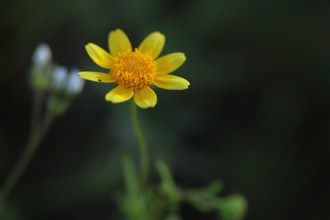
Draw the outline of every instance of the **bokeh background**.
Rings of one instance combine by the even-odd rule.
[[[184,188],[203,186],[215,179],[222,180],[226,186],[222,195],[241,193],[247,198],[249,209],[246,220],[329,219],[330,180],[329,182],[330,127],[330,2],[319,0],[312,1],[292,0],[257,0],[251,1],[233,0],[160,0],[123,1],[100,0],[46,0],[4,0],[1,4],[1,19],[0,136],[0,177],[1,183],[21,152],[27,140],[32,106],[32,93],[27,83],[32,53],[40,42],[47,42],[53,50],[53,59],[59,64],[84,70],[100,70],[90,59],[84,49],[86,43],[93,42],[107,49],[107,35],[111,29],[122,28],[136,47],[146,35],[157,30],[166,35],[166,44],[162,54],[181,51],[187,55],[187,62],[174,73],[188,79],[192,86],[186,91],[168,91],[157,89],[158,103],[155,108],[139,111],[144,131],[153,157],[165,160],[170,166],[179,185]],[[15,219],[53,220],[58,219],[113,219],[117,209],[114,199],[122,184],[119,155],[123,149],[134,149],[136,144],[130,120],[128,103],[115,105],[105,102],[104,96],[114,85],[87,82],[85,89],[72,105],[68,112],[56,121],[10,199]],[[202,215],[189,205],[183,204],[181,211],[183,219],[216,219],[216,213]],[[157,182],[157,174],[153,172],[153,181]]]

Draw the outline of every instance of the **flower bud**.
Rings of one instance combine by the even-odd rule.
[[[41,66],[45,66],[51,62],[52,56],[51,50],[49,46],[45,43],[42,43],[38,45],[34,52],[32,59],[35,65]]]
[[[80,93],[83,89],[85,82],[78,74],[79,70],[75,68],[72,68],[68,77],[67,82],[66,90],[68,94],[70,94],[75,95]]]
[[[54,71],[53,74],[52,83],[52,87],[56,90],[61,90],[65,89],[65,86],[67,82],[68,72],[67,68],[63,66],[57,66]]]
[[[52,56],[51,50],[49,46],[44,43],[40,43],[34,52],[32,58],[32,63],[30,71],[30,85],[33,89],[46,91],[50,89],[51,85],[51,74],[53,70],[53,65],[51,60]]]
[[[48,99],[47,106],[49,111],[53,114],[58,115],[62,114],[67,111],[72,102],[77,94],[78,94],[82,91],[84,84],[84,80],[80,78],[78,74],[78,70],[74,68],[69,73],[66,67],[61,66],[57,66],[53,72],[52,85],[53,90]]]

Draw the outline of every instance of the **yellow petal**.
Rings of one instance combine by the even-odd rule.
[[[182,90],[187,89],[190,84],[187,80],[181,77],[176,76],[172,75],[156,75],[154,83],[157,87],[169,90]]]
[[[93,61],[98,65],[106,69],[110,69],[112,67],[113,63],[113,56],[110,55],[110,54],[100,47],[92,43],[90,43],[85,46],[87,52]]]
[[[138,89],[135,91],[134,98],[135,103],[141,108],[146,108],[153,107],[156,105],[157,101],[157,97],[154,91],[148,86],[145,87],[141,89]]]
[[[111,55],[116,56],[118,56],[118,53],[123,52],[130,51],[131,53],[132,49],[132,46],[129,39],[125,33],[120,29],[116,29],[115,31],[111,31],[109,34],[108,39],[109,48]]]
[[[112,101],[110,102],[117,103],[124,102],[128,100],[132,97],[134,93],[133,89],[129,88],[126,88],[122,86],[117,86],[108,93],[106,94],[105,99],[108,101]]]
[[[172,53],[165,56],[161,57],[154,62],[156,62],[157,70],[157,74],[165,74],[170,73],[176,70],[177,69],[185,62],[186,58],[184,54],[185,53],[178,52],[176,53]]]
[[[108,83],[115,82],[114,78],[110,75],[110,73],[91,72],[86,72],[88,71],[84,72],[80,72],[78,73],[81,78],[88,80],[97,82],[101,82]]]
[[[140,45],[139,47],[139,51],[145,54],[148,54],[153,59],[154,59],[159,56],[164,46],[165,42],[165,36],[159,32],[153,32],[146,37]]]

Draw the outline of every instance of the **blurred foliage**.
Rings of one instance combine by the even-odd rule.
[[[222,185],[220,181],[215,181],[208,186],[197,189],[182,189],[178,186],[176,184],[170,169],[164,161],[156,161],[156,168],[160,177],[160,182],[158,188],[149,184],[143,188],[139,184],[132,158],[126,154],[122,158],[122,163],[124,176],[124,180],[126,187],[125,192],[120,194],[117,198],[123,217],[119,219],[136,220],[163,220],[177,220],[181,219],[180,214],[180,207],[183,202],[189,203],[190,204],[201,212],[206,212],[217,211],[220,219],[229,220],[240,220],[245,217],[247,210],[247,204],[245,198],[240,195],[230,195],[226,197],[219,197],[219,193]]]
[[[120,1],[102,0],[42,1],[4,0],[0,9],[1,41],[0,115],[0,183],[7,174],[22,150],[28,135],[32,96],[27,83],[32,51],[41,42],[47,42],[53,49],[53,59],[66,66],[74,66],[86,70],[97,70],[84,49],[84,45],[91,41],[107,49],[107,35],[110,30],[121,28],[127,33],[135,47],[150,32],[157,30],[165,34],[167,40],[163,54],[179,51],[186,53],[187,61],[176,73],[191,81],[191,87],[187,91],[176,92],[157,90],[158,102],[156,108],[140,112],[144,131],[153,157],[167,162],[174,172],[177,183],[182,188],[200,188],[215,179],[222,179],[226,185],[222,195],[230,195],[233,191],[246,196],[249,205],[248,220],[303,219],[328,219],[328,198],[330,194],[330,180],[327,174],[329,166],[330,98],[330,24],[330,1],[266,0],[244,1],[182,0],[176,1],[126,0]],[[55,123],[13,195],[9,205],[15,219],[116,219],[116,205],[112,199],[118,192],[114,191],[122,186],[119,156],[122,149],[134,151],[136,144],[131,125],[128,103],[113,105],[104,101],[104,94],[113,87],[107,84],[100,86],[88,82],[85,89],[74,102],[68,112]],[[194,206],[185,202],[180,208],[183,219],[203,219]],[[242,208],[245,202],[229,197],[226,206],[236,209],[238,203]],[[206,219],[217,219],[218,212],[214,211],[207,214]]]

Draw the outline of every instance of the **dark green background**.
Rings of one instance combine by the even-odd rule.
[[[83,46],[91,41],[107,49],[107,36],[109,31],[118,28],[123,29],[136,47],[148,33],[158,30],[166,35],[166,44],[162,54],[181,51],[186,54],[187,60],[183,66],[174,73],[191,81],[190,89],[183,91],[168,91],[157,89],[158,103],[155,108],[139,111],[145,133],[153,159],[158,158],[164,159],[171,167],[179,185],[185,188],[202,186],[217,178],[225,182],[225,190],[222,195],[240,193],[246,196],[249,206],[247,220],[329,219],[330,183],[329,179],[330,107],[330,1],[277,0],[250,0],[195,1],[183,0],[142,1],[80,0],[42,0],[16,1],[4,0],[1,4],[1,16],[0,138],[0,184],[22,150],[27,138],[31,112],[32,94],[27,85],[27,76],[33,51],[40,42],[47,42],[53,50],[53,57],[56,62],[69,67],[75,66],[83,70],[101,70],[90,60]],[[122,185],[119,162],[120,151],[134,149],[136,144],[131,125],[128,103],[114,105],[105,101],[104,96],[114,85],[87,82],[84,92],[77,98],[68,112],[56,121],[11,198],[12,210],[17,219],[65,219],[115,219],[116,207],[113,200]],[[215,212],[204,216],[185,203],[182,207],[182,219],[216,219]],[[157,182],[157,174],[153,173],[153,181]]]

